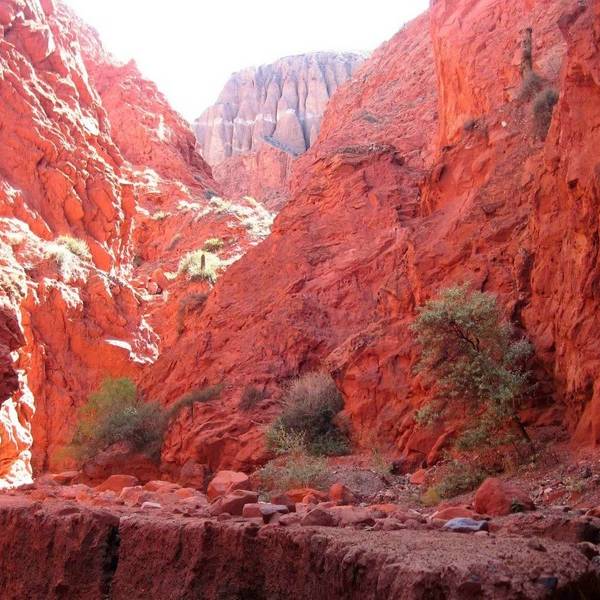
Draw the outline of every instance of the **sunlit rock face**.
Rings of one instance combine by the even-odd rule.
[[[287,57],[272,64],[244,70],[232,75],[214,105],[206,110],[193,124],[202,156],[210,165],[217,165],[230,156],[242,155],[257,150],[266,143],[293,154],[302,153],[315,141],[328,100],[337,88],[348,80],[363,60],[363,56],[349,53],[321,52]]]
[[[410,327],[417,306],[435,295],[440,288],[464,281],[497,295],[506,313],[534,343],[540,386],[531,400],[528,423],[566,424],[578,444],[598,444],[599,369],[597,280],[598,190],[596,155],[591,149],[598,145],[598,3],[522,0],[498,3],[481,0],[439,1],[375,52],[352,79],[331,98],[317,141],[294,162],[290,200],[276,218],[272,235],[232,267],[222,279],[202,315],[171,351],[157,362],[151,387],[159,393],[165,380],[174,386],[186,377],[188,386],[222,376],[230,385],[222,402],[185,417],[167,442],[168,460],[176,462],[191,458],[218,467],[249,468],[266,457],[261,430],[278,413],[277,402],[285,381],[303,371],[324,367],[334,375],[343,393],[355,444],[368,449],[373,438],[413,464],[426,462],[458,423],[446,423],[427,430],[416,428],[413,412],[430,398],[413,371],[416,349]],[[547,90],[556,90],[560,97],[549,118],[547,136],[537,133],[535,100],[522,97],[523,32],[533,23],[533,67]],[[250,383],[262,385],[269,399],[250,417],[237,408],[243,388]]]

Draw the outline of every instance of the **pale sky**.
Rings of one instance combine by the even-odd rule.
[[[428,0],[301,0],[293,2],[280,0],[65,0],[79,16],[98,30],[105,48],[123,61],[134,58],[143,75],[155,81],[174,107],[187,119],[192,120],[214,102],[231,73],[249,66],[264,64],[289,55],[322,50],[353,51],[371,51],[393,35],[407,21],[424,11],[428,5]]]

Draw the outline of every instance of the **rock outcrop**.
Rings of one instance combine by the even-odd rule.
[[[214,468],[248,468],[265,457],[260,426],[276,414],[280,382],[304,370],[328,367],[342,389],[357,445],[367,447],[374,436],[414,464],[423,463],[450,428],[441,425],[426,431],[416,428],[412,414],[428,397],[412,370],[415,357],[414,341],[409,328],[416,307],[444,286],[463,281],[498,295],[508,315],[524,329],[534,343],[541,384],[532,409],[539,416],[551,405],[554,420],[563,418],[580,443],[598,443],[597,416],[598,347],[594,342],[599,308],[595,292],[598,194],[594,158],[598,118],[597,32],[599,3],[522,1],[495,4],[480,0],[440,1],[378,50],[355,75],[353,84],[340,88],[329,103],[317,142],[295,162],[291,199],[276,219],[271,237],[228,270],[188,335],[159,360],[146,382],[150,390],[183,389],[220,374],[231,385],[222,405],[207,407],[179,422],[168,442],[165,460],[181,462],[191,457]],[[546,116],[549,133],[538,131],[538,101],[524,92],[524,40],[532,27],[533,68],[540,78],[538,93],[558,93],[558,103]],[[266,399],[250,418],[235,409],[243,387],[254,383],[267,389]]]
[[[311,54],[286,57],[272,64],[244,70],[234,74],[226,84],[215,105],[207,109],[194,123],[199,149],[205,159],[213,168],[214,175],[228,197],[239,198],[248,195],[259,200],[271,209],[280,209],[287,199],[291,169],[294,157],[302,153],[316,140],[324,112],[329,99],[338,87],[348,81],[364,59],[361,54],[320,52]]]
[[[324,111],[329,99],[337,87],[349,79],[364,57],[349,53],[341,54],[326,52],[320,52],[283,58],[272,64],[249,68],[234,74],[226,84],[215,105],[207,109],[193,124],[202,156],[211,165],[219,164],[226,158],[255,151],[266,143],[294,155],[302,153],[316,140]]]
[[[161,514],[159,505],[147,507],[137,514],[108,509],[101,510],[63,502],[33,502],[29,499],[10,497],[0,501],[0,521],[3,533],[0,543],[0,582],[5,598],[85,599],[190,598],[218,599],[240,597],[265,598],[293,597],[300,600],[316,598],[368,600],[441,597],[451,599],[479,597],[498,598],[597,597],[599,578],[591,560],[573,545],[544,539],[541,552],[525,538],[514,536],[483,537],[461,533],[413,530],[372,532],[314,527],[261,526],[258,522],[228,522]]]
[[[39,472],[69,462],[60,452],[71,439],[78,406],[105,376],[140,376],[142,365],[155,361],[161,345],[176,337],[179,301],[201,286],[174,279],[170,304],[160,292],[168,285],[165,272],[174,272],[183,253],[199,248],[208,237],[224,238],[223,258],[232,261],[267,233],[272,215],[251,203],[233,205],[218,197],[219,189],[207,165],[195,151],[195,137],[185,122],[171,109],[153,84],[143,79],[133,64],[118,65],[103,49],[94,31],[83,24],[67,7],[52,0],[6,0],[0,8],[0,291],[0,386],[3,404],[0,410],[0,479],[9,486],[30,481],[32,466]],[[149,323],[158,324],[160,339]]]

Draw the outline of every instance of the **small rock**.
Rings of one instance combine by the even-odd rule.
[[[121,474],[116,474],[111,476],[94,488],[98,491],[103,491],[110,490],[114,492],[121,492],[123,488],[137,486],[139,482],[137,478],[131,475]]]
[[[410,483],[414,485],[424,485],[426,480],[426,471],[423,469],[419,469],[413,473],[410,477]]]
[[[589,542],[584,541],[577,544],[577,548],[590,560],[591,560],[600,555],[600,550],[597,545],[593,544]]]
[[[336,502],[342,505],[348,504],[352,504],[356,502],[356,498],[351,490],[341,483],[335,483],[330,487],[329,492],[329,497],[331,501]]]
[[[208,485],[207,494],[209,501],[212,501],[218,497],[237,490],[244,489],[249,487],[249,478],[245,473],[234,471],[223,470],[218,472]]]
[[[294,502],[299,503],[303,502],[304,498],[309,495],[313,495],[317,502],[330,500],[329,499],[328,495],[315,489],[309,488],[297,488],[288,490],[285,494],[288,497]]]
[[[538,540],[534,539],[532,539],[528,541],[527,546],[532,549],[538,551],[542,552],[546,552],[547,550],[545,546]]]
[[[300,524],[304,526],[315,526],[334,527],[337,525],[337,521],[331,513],[327,510],[319,508],[315,508],[306,513],[301,519]]]
[[[143,510],[151,510],[160,509],[163,507],[158,503],[147,501],[142,503],[141,508]]]
[[[463,505],[461,506],[453,506],[441,509],[432,514],[430,518],[433,519],[438,519],[442,520],[447,521],[454,518],[466,518],[477,519],[477,513]]]
[[[446,522],[443,529],[460,533],[467,533],[481,531],[487,531],[489,528],[487,521],[480,521],[468,518],[455,518]]]

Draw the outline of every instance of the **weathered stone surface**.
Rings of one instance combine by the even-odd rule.
[[[233,155],[245,154],[257,150],[266,143],[296,154],[303,152],[315,141],[328,100],[337,87],[349,79],[364,57],[352,53],[341,54],[326,52],[286,57],[272,64],[244,70],[231,76],[220,95],[216,104],[206,110],[194,123],[194,127],[202,155],[209,164],[214,165]]]
[[[489,538],[470,534],[461,538],[459,545],[454,534],[435,531],[410,531],[361,532],[345,529],[266,526],[171,517],[156,509],[120,517],[107,511],[66,505],[53,501],[37,504],[17,498],[0,499],[0,585],[6,598],[32,598],[84,600],[162,598],[180,599],[199,596],[211,600],[230,596],[315,598],[373,600],[441,595],[451,600],[474,597],[466,583],[478,583],[478,594],[488,598],[515,597],[539,599],[548,597],[548,583],[551,578],[555,596],[596,598],[600,581],[590,561],[578,547],[545,539],[546,553],[530,548],[528,539],[517,536]]]
[[[487,514],[491,516],[498,516],[507,515],[514,512],[522,512],[536,509],[535,505],[529,496],[521,489],[512,483],[496,478],[487,478],[478,489],[475,495],[473,503],[476,511],[481,514]]]

